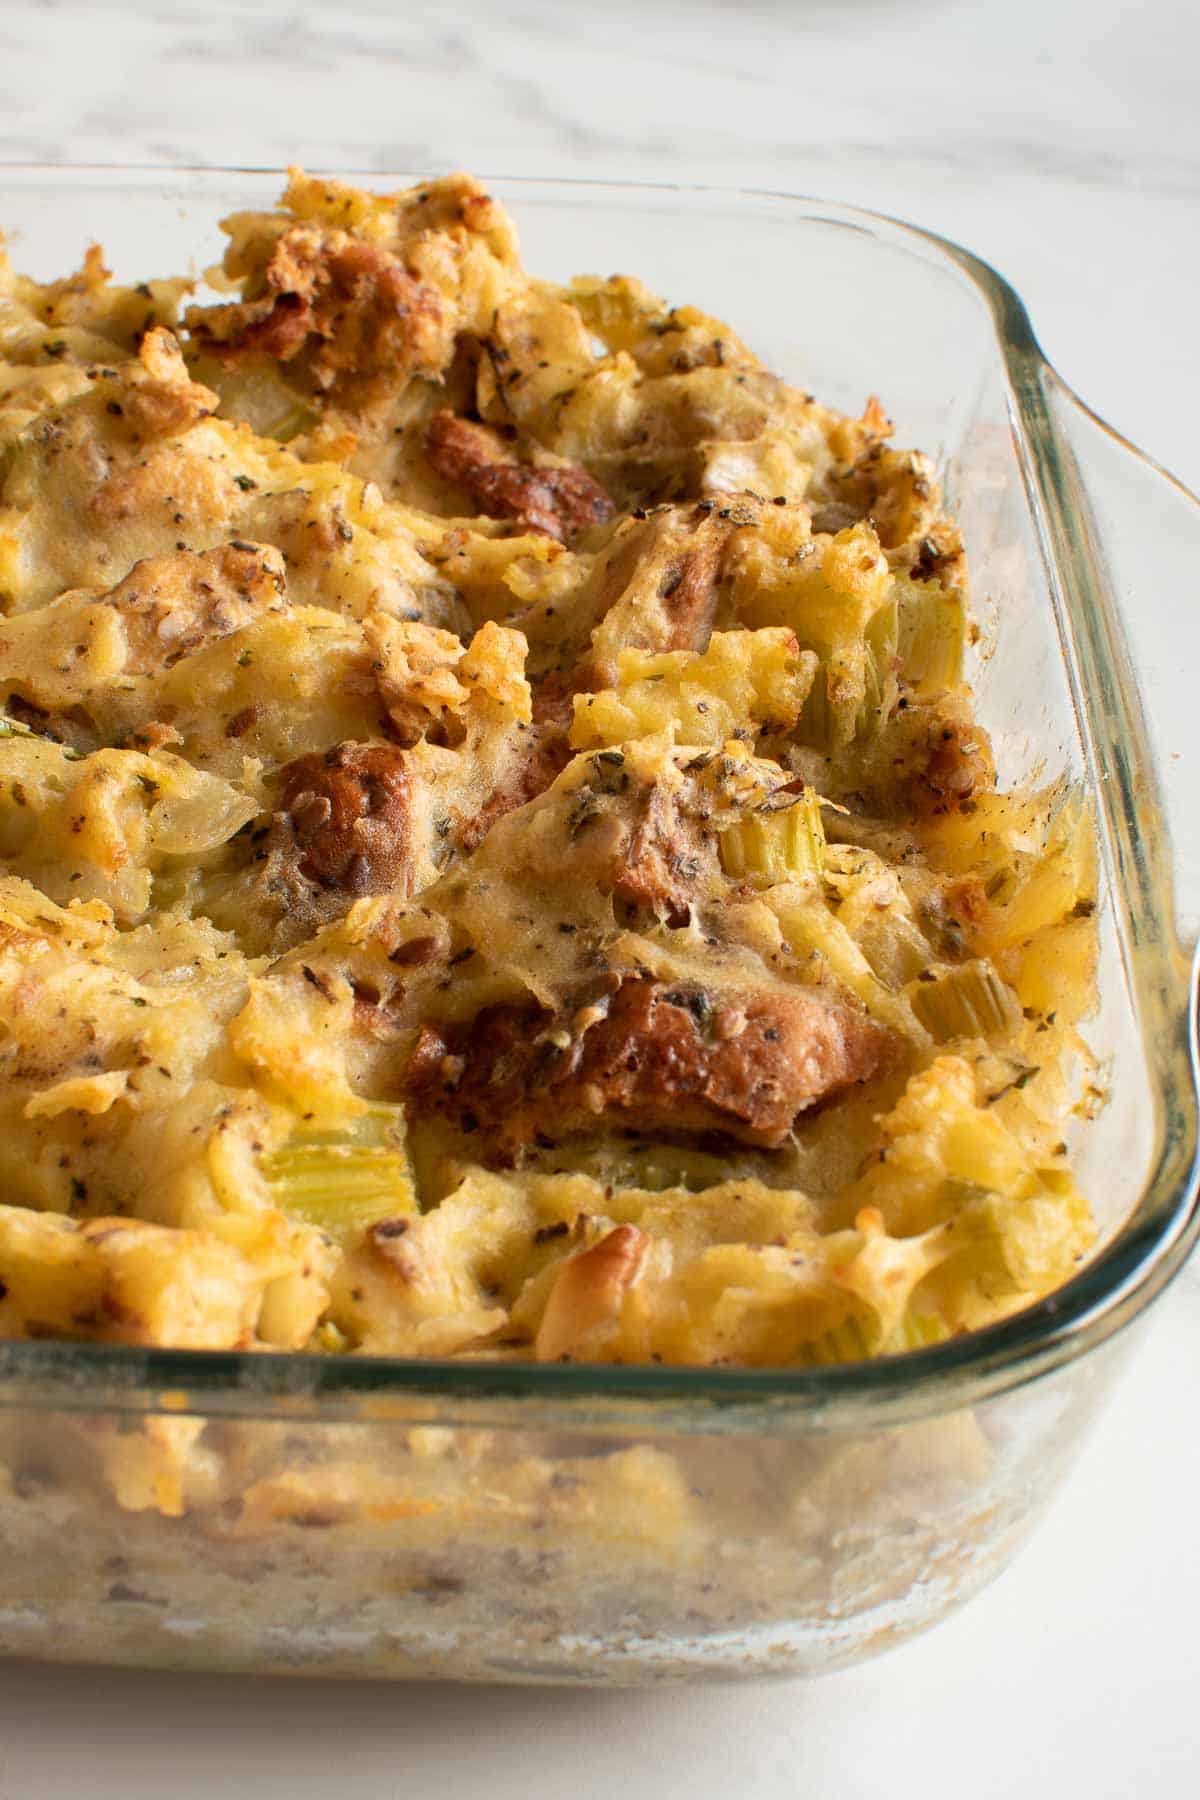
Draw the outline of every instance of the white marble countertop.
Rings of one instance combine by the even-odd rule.
[[[812,192],[898,214],[958,239],[997,265],[1024,295],[1051,359],[1097,410],[1199,489],[1197,308],[1200,272],[1200,14],[1185,0],[753,0],[685,6],[677,0],[612,0],[604,7],[375,6],[163,1],[153,10],[79,0],[0,1],[0,161],[323,166],[696,181]],[[456,1800],[529,1794],[707,1800],[729,1796],[944,1797],[1115,1800],[1145,1786],[1159,1800],[1194,1800],[1199,1791],[1200,1437],[1193,1398],[1200,1351],[1200,1274],[1193,1266],[1156,1310],[1124,1382],[1056,1508],[1014,1567],[958,1617],[878,1662],[823,1681],[624,1695],[545,1690],[399,1689],[8,1667],[0,1680],[0,1800],[242,1794],[382,1800],[437,1790]],[[1191,672],[1180,658],[1147,699],[1170,718],[1181,755],[1195,751]],[[1162,617],[1197,603],[1182,593],[1157,598]]]

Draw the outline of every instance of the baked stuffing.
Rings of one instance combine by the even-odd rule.
[[[1015,1311],[1069,1277],[1094,1239],[1065,1151],[1094,980],[1096,883],[1090,820],[1070,790],[1003,791],[963,674],[970,625],[964,552],[928,456],[895,447],[879,400],[851,420],[771,375],[726,325],[622,276],[553,285],[526,274],[505,212],[466,175],[383,197],[295,172],[277,212],[235,214],[207,296],[174,279],[117,287],[93,248],[76,276],[40,285],[0,264],[0,977],[0,1334],[151,1345],[615,1362],[810,1366],[927,1345]]]

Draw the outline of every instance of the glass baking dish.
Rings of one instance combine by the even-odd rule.
[[[1137,1320],[1182,1264],[1200,1229],[1195,1170],[1197,1123],[1187,971],[1154,758],[1113,596],[1166,591],[1200,555],[1200,513],[1191,497],[1087,413],[1042,358],[1019,298],[989,268],[956,246],[870,213],[785,195],[502,180],[493,189],[515,212],[528,265],[547,276],[621,270],[727,318],[777,371],[853,414],[877,391],[897,423],[896,441],[935,452],[967,542],[982,636],[972,677],[1005,782],[1063,774],[1092,793],[1102,854],[1101,997],[1090,1035],[1106,1066],[1111,1100],[1073,1146],[1102,1230],[1102,1247],[1078,1277],[1045,1301],[985,1331],[900,1357],[812,1371],[551,1366],[160,1351],[46,1342],[0,1344],[0,1653],[79,1661],[409,1678],[644,1684],[698,1675],[821,1672],[924,1629],[996,1574],[1039,1518],[1111,1383]],[[219,255],[219,217],[275,200],[279,173],[9,168],[0,175],[0,216],[19,267],[44,278],[71,268],[94,236],[123,280],[202,267]],[[1195,848],[1179,812],[1174,847],[1185,876]]]

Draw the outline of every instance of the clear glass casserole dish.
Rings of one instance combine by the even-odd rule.
[[[529,266],[555,278],[604,265],[728,318],[774,369],[852,413],[876,390],[897,422],[897,441],[935,452],[967,545],[983,639],[972,678],[1005,783],[1063,775],[1092,793],[1102,854],[1100,1005],[1089,1034],[1106,1067],[1110,1101],[1072,1147],[1103,1236],[1092,1262],[1052,1297],[989,1329],[897,1358],[805,1372],[497,1364],[159,1351],[35,1341],[0,1344],[0,1654],[138,1664],[393,1677],[636,1683],[707,1674],[817,1672],[855,1659],[931,1624],[1001,1569],[1049,1499],[1114,1376],[1134,1323],[1181,1265],[1200,1229],[1196,1189],[1197,1115],[1186,960],[1175,917],[1171,860],[1149,740],[1113,598],[1178,582],[1200,543],[1196,503],[1087,413],[1044,363],[1018,297],[987,267],[956,247],[869,213],[784,196],[524,181],[494,184],[515,213]],[[0,216],[21,269],[46,278],[72,266],[95,236],[121,279],[185,269],[218,255],[217,220],[230,209],[274,201],[279,174],[8,169],[0,183]],[[1190,847],[1179,818],[1175,847],[1185,881]]]

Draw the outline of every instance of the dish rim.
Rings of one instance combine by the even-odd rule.
[[[812,1369],[534,1363],[152,1348],[45,1340],[0,1340],[0,1409],[47,1403],[60,1410],[160,1410],[228,1415],[399,1416],[437,1401],[439,1417],[481,1409],[493,1425],[507,1402],[512,1423],[571,1426],[603,1424],[605,1429],[793,1433],[899,1421],[962,1406],[1031,1382],[1097,1349],[1144,1311],[1179,1270],[1200,1235],[1200,1162],[1197,1135],[1199,953],[1187,981],[1165,851],[1156,834],[1139,831],[1137,815],[1157,811],[1158,784],[1123,630],[1067,434],[1055,422],[1055,401],[1067,404],[1198,511],[1200,499],[1091,410],[1045,358],[1020,295],[988,262],[949,238],[885,213],[784,190],[707,184],[486,174],[479,179],[507,190],[567,198],[583,191],[635,204],[654,198],[786,204],[802,219],[855,229],[965,279],[986,304],[1008,391],[1015,449],[1043,558],[1122,942],[1122,955],[1163,1113],[1155,1162],[1122,1228],[1067,1284],[998,1323],[901,1355]],[[84,179],[165,188],[288,174],[274,167],[0,163],[0,205],[7,182],[36,181],[65,188]],[[312,173],[385,187],[430,179],[430,171],[316,170]]]

